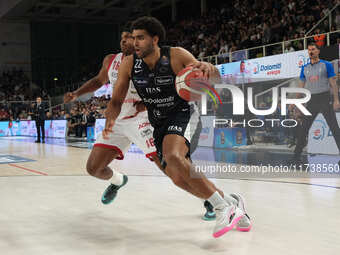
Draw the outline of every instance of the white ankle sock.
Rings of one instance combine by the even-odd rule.
[[[120,173],[114,170],[113,169],[113,174],[111,178],[108,181],[113,184],[119,186],[123,184],[123,174]]]
[[[230,206],[231,204],[236,206],[238,205],[238,201],[236,199],[229,195],[224,194],[224,197],[222,197]],[[207,200],[202,199],[201,198],[202,202],[204,202]],[[212,203],[208,200],[210,199],[207,199],[210,203]]]
[[[211,195],[212,196],[207,199],[210,203],[211,203],[214,208],[215,208],[221,205],[224,205],[228,206],[228,205],[227,201],[223,199],[221,195],[220,195],[218,191],[217,191]]]

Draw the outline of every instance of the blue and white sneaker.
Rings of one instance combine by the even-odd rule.
[[[120,185],[118,185],[110,184],[104,192],[102,196],[101,200],[103,204],[109,204],[114,200],[117,195],[118,190],[125,185],[128,181],[128,177],[125,175],[123,175],[123,183]]]
[[[204,202],[204,206],[206,210],[206,212],[202,218],[203,220],[207,221],[211,221],[216,219],[216,214],[213,207],[209,201],[205,200]]]

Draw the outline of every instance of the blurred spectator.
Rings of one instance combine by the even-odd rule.
[[[264,43],[262,44],[267,44],[271,42],[271,29],[266,21],[265,23],[264,21],[263,28],[263,32],[264,36],[262,42]]]
[[[1,108],[0,111],[0,120],[9,120],[10,115],[9,115],[8,111],[7,111],[3,108]]]
[[[66,120],[67,119],[67,115],[64,110],[61,110],[60,113],[59,113],[57,118],[55,119],[62,120]]]
[[[80,129],[79,134],[81,138],[83,135],[84,132],[85,134],[85,138],[87,135],[87,128],[88,120],[87,122],[88,116],[88,110],[87,112],[86,108],[84,108],[82,109],[81,118]]]
[[[71,133],[77,134],[75,132],[77,123],[76,112],[73,110],[71,110],[67,120],[68,132],[67,136],[71,136]]]
[[[280,42],[284,39],[300,38],[304,37],[304,33],[308,31],[319,21],[321,17],[328,14],[330,7],[335,6],[337,0],[332,0],[325,2],[317,0],[308,2],[304,1],[291,0],[287,1],[283,0],[264,1],[248,0],[243,1],[237,0],[231,0],[226,3],[222,2],[217,5],[198,18],[187,18],[169,26],[167,29],[168,33],[168,40],[167,44],[175,46],[181,46],[192,52],[197,57],[203,57],[212,55],[217,50],[219,55],[232,51],[253,47],[260,46],[264,44]],[[330,31],[327,18],[320,26],[322,33]],[[296,45],[292,44],[287,51],[300,50],[302,43],[296,43]],[[340,15],[338,12],[334,19],[336,26],[340,26]]]
[[[95,116],[95,111],[90,110],[88,115],[87,118],[87,126],[95,126],[96,117]]]
[[[0,76],[0,103],[6,106],[6,109],[11,112],[14,120],[25,119],[31,119],[30,110],[30,103],[35,100],[35,96],[41,92],[40,90],[32,90],[30,87],[30,81],[24,73],[22,69],[16,68],[14,67],[10,70],[5,70],[1,71]],[[46,92],[43,94],[47,97],[43,97],[43,100],[47,100],[48,96]]]
[[[295,51],[294,47],[293,47],[291,42],[286,42],[285,45],[285,53],[294,52]]]
[[[320,48],[324,46],[325,44],[326,35],[324,34],[320,34],[320,29],[316,29],[315,33],[317,34],[313,37],[315,41],[315,42],[318,46]]]
[[[27,120],[28,119],[28,115],[26,111],[24,109],[19,115],[19,120]]]
[[[46,120],[50,120],[54,119],[52,113],[51,112],[47,112],[46,115]]]
[[[335,18],[334,23],[335,21],[336,30],[340,30],[340,11],[338,10],[337,9]]]

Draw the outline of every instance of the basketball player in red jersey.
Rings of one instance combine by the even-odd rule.
[[[190,154],[197,145],[197,140],[201,127],[199,114],[195,105],[185,101],[178,96],[174,84],[177,73],[186,67],[191,65],[202,70],[207,78],[220,78],[218,70],[214,67],[207,63],[198,61],[188,52],[182,48],[164,46],[159,48],[158,43],[165,39],[165,30],[162,24],[156,19],[152,17],[141,17],[134,22],[132,26],[134,42],[135,54],[128,56],[122,61],[119,71],[112,98],[108,105],[106,124],[103,133],[104,138],[108,138],[116,124],[121,111],[124,100],[132,81],[136,89],[147,109],[149,120],[154,129],[154,137],[158,155],[161,160],[161,165],[167,174],[175,184],[181,179],[189,186],[187,190],[198,197],[209,201],[214,207],[216,214],[216,223],[213,233],[213,237],[219,237],[231,230],[234,226],[241,231],[249,231],[251,226],[249,218],[246,214],[242,197],[235,194],[231,195],[224,194],[202,175],[195,173],[190,158]],[[193,174],[200,178],[192,178]]]

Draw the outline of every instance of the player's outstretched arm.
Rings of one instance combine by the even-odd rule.
[[[107,106],[105,113],[106,120],[105,127],[103,131],[103,137],[107,139],[108,133],[112,132],[112,129],[115,122],[121,111],[121,108],[127,94],[129,87],[130,78],[130,74],[132,69],[133,61],[133,56],[129,56],[124,58],[119,68],[118,73],[118,77],[114,87],[112,97]]]
[[[219,72],[217,68],[213,65],[210,63],[203,61],[199,61],[188,51],[183,48],[179,47],[175,47],[171,48],[171,58],[173,63],[174,72],[177,74],[179,71],[188,66],[192,66],[199,69],[203,72],[205,78],[209,79],[212,83],[218,83],[221,81],[221,77]]]
[[[64,96],[64,103],[67,103],[73,101],[81,95],[95,91],[101,87],[103,85],[108,82],[109,78],[107,69],[108,69],[113,57],[113,54],[109,54],[104,58],[101,69],[97,75],[91,79],[87,81],[79,88],[75,91],[66,93]]]

